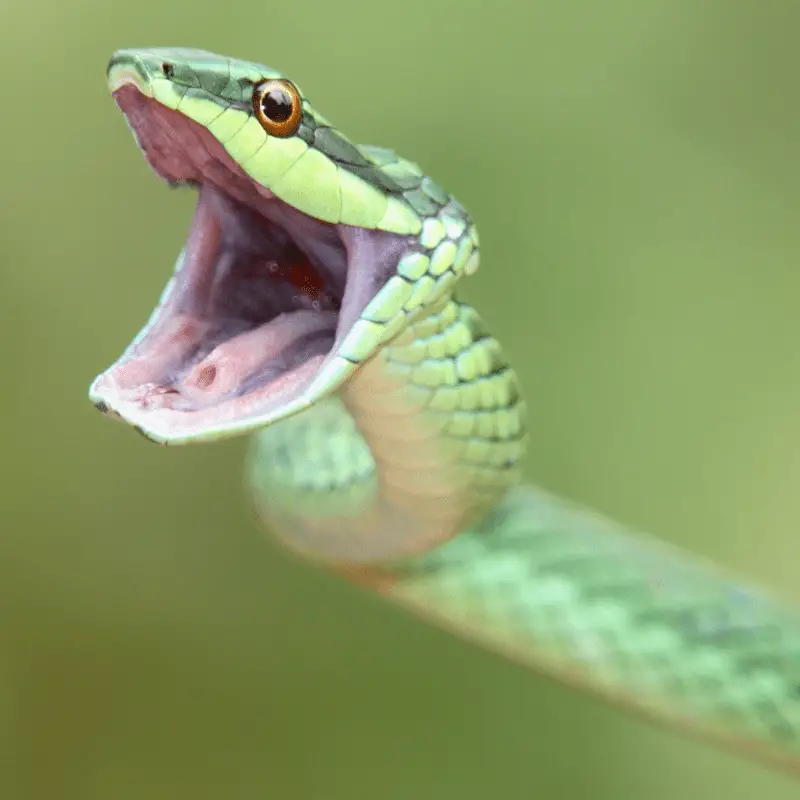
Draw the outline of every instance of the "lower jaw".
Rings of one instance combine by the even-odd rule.
[[[194,441],[209,441],[248,432],[272,420],[298,412],[310,404],[304,395],[325,362],[325,355],[319,355],[290,370],[268,385],[245,396],[197,410],[181,410],[170,407],[164,399],[168,394],[151,385],[125,389],[119,385],[114,366],[95,380],[90,389],[90,399],[100,411],[133,427],[150,440],[165,444],[182,444]]]

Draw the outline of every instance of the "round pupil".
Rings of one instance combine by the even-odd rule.
[[[292,113],[292,99],[286,91],[278,88],[273,88],[266,93],[262,99],[262,110],[267,118],[276,122],[284,122],[290,118]]]

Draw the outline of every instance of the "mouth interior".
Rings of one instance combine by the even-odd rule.
[[[98,380],[97,391],[103,403],[129,419],[156,410],[194,413],[193,426],[241,418],[297,396],[310,383],[334,345],[347,281],[348,254],[336,225],[320,222],[288,206],[244,174],[213,136],[196,123],[142,95],[134,86],[124,85],[115,92],[116,101],[125,114],[151,167],[169,183],[196,186],[199,201],[179,266],[147,328],[115,365]]]

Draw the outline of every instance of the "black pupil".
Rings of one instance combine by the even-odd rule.
[[[285,122],[291,117],[292,111],[292,99],[285,90],[278,88],[273,88],[264,94],[261,103],[263,112],[267,118],[275,122]]]

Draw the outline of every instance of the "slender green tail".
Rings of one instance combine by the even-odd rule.
[[[591,688],[615,702],[710,735],[765,759],[800,769],[800,617],[763,592],[732,581],[710,566],[656,540],[627,533],[618,525],[532,486],[518,488],[477,527],[424,556],[396,567],[376,585],[383,594],[425,616],[528,665],[546,670],[566,681]]]

